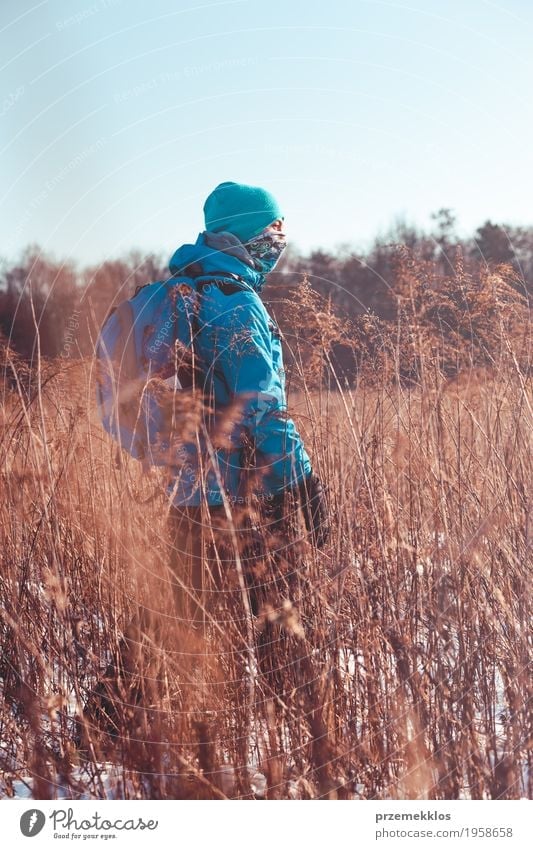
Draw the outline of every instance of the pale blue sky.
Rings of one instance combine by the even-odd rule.
[[[285,208],[288,238],[301,249],[349,242],[358,250],[399,215],[427,227],[430,213],[445,205],[457,211],[461,232],[469,232],[488,218],[512,224],[533,224],[532,64],[533,8],[532,0],[328,0],[237,0],[206,2],[187,0],[1,0],[0,10],[0,175],[1,255],[13,259],[24,245],[35,241],[56,256],[98,262],[132,248],[170,253],[181,243],[193,241],[203,227],[202,204],[209,191],[221,181],[236,180],[265,186],[276,194]]]

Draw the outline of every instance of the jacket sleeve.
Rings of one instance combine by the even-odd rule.
[[[220,374],[231,395],[230,401],[240,403],[239,431],[245,427],[256,448],[256,467],[262,478],[262,489],[268,494],[275,494],[293,485],[311,473],[311,462],[293,420],[288,416],[283,378],[275,366],[273,360],[272,339],[265,311],[256,294],[243,292],[224,298],[226,308],[219,314],[210,327],[204,326],[211,349],[214,369]]]

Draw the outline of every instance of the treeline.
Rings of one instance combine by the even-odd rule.
[[[290,247],[264,293],[288,340],[288,363],[296,360],[320,374],[333,366],[344,379],[351,380],[364,366],[390,363],[390,352],[407,343],[410,332],[438,349],[439,363],[451,373],[465,365],[463,348],[469,350],[467,361],[472,365],[488,364],[494,357],[498,323],[509,312],[520,317],[518,333],[527,336],[529,302],[533,291],[533,227],[508,227],[487,221],[469,239],[458,239],[451,210],[443,209],[434,215],[432,231],[427,234],[399,221],[386,235],[376,238],[365,255],[356,254],[346,245],[334,251],[316,250],[301,256]],[[37,356],[70,359],[91,355],[98,330],[111,308],[134,292],[138,285],[168,278],[167,258],[156,254],[146,256],[136,252],[81,270],[73,261],[59,261],[44,254],[36,244],[28,247],[15,265],[4,261],[0,270],[0,338],[16,355],[31,363]],[[396,362],[400,377],[417,377],[416,365]],[[403,320],[402,339],[398,339],[398,321]],[[520,345],[523,356],[528,343],[522,338]]]

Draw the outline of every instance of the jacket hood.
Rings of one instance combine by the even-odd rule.
[[[185,244],[178,248],[170,259],[169,266],[171,274],[186,274],[185,270],[187,266],[196,263],[202,268],[202,274],[207,275],[220,272],[225,272],[237,275],[250,287],[257,292],[261,291],[265,283],[265,275],[255,269],[255,262],[239,239],[234,235],[228,232],[213,233],[208,230],[200,233],[195,244]]]

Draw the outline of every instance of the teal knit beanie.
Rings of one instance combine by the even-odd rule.
[[[233,182],[225,182],[218,185],[208,197],[204,203],[205,229],[212,232],[227,231],[235,235],[244,243],[250,239],[276,220],[284,217],[276,200],[269,192],[261,188]]]

